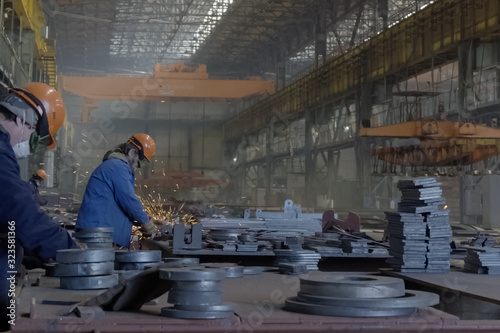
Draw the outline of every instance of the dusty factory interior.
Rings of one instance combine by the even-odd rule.
[[[500,123],[500,1],[489,0],[0,0],[0,331],[23,332],[441,332],[500,332]]]

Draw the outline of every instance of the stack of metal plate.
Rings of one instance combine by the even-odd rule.
[[[300,291],[296,297],[288,298],[285,302],[285,309],[291,311],[316,315],[352,317],[378,317],[410,315],[414,313],[416,308],[431,306],[439,303],[439,295],[428,292],[405,290],[403,279],[370,275],[361,275],[319,272],[312,272],[300,278]]]
[[[299,267],[300,265],[304,266],[308,270],[318,270],[318,263],[322,256],[314,251],[306,250],[275,249],[274,252],[276,256],[274,263],[274,265],[279,268],[281,273],[290,274],[296,274],[299,270],[301,272],[297,274],[299,274],[303,273],[303,268]]]
[[[97,227],[95,228],[76,228],[73,237],[81,243],[85,243],[88,248],[113,248],[113,240],[111,235],[113,232],[113,227]]]
[[[468,248],[467,251],[467,255],[464,260],[464,269],[468,271],[480,274],[500,274],[500,248]]]
[[[160,269],[160,278],[173,281],[173,285],[168,295],[168,302],[175,305],[172,307],[163,307],[161,310],[161,316],[176,318],[193,319],[205,319],[228,318],[233,316],[234,308],[234,304],[224,304],[222,296],[221,281],[226,278],[226,271],[222,269],[198,268],[175,268],[171,269]]]
[[[424,217],[420,214],[389,212],[385,212],[388,223],[388,232],[390,249],[389,254],[394,257],[386,261],[396,270],[403,272],[425,271],[427,248],[426,225],[424,222]]]
[[[401,202],[398,203],[398,212],[417,213],[424,213],[433,212],[438,210],[438,205],[444,204],[445,200],[442,196],[441,183],[436,182],[436,178],[419,178],[411,180],[402,180],[398,182],[398,187],[402,193]]]
[[[114,249],[74,249],[58,250],[56,256],[57,263],[54,268],[54,276],[60,276],[60,288],[76,290],[85,289],[102,289],[114,287],[118,282],[118,276],[114,272]]]
[[[491,235],[479,232],[478,235],[471,240],[471,246],[480,248],[483,247],[493,247],[495,244],[495,238]]]
[[[368,240],[358,239],[342,239],[342,249],[344,253],[366,254],[370,253],[369,252]]]
[[[135,251],[121,250],[115,252],[115,270],[144,270],[146,266],[159,265],[162,261],[161,255],[161,251]]]
[[[451,250],[450,245],[452,236],[452,232],[449,221],[449,210],[440,210],[429,214],[424,214],[427,225],[428,247],[426,268],[427,272],[444,273],[449,271],[450,267],[450,256]]]

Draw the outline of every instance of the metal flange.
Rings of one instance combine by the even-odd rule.
[[[226,272],[226,277],[229,278],[238,278],[243,277],[244,273],[244,267],[233,263],[205,263],[204,266],[208,268],[217,268],[224,269]]]
[[[115,252],[115,262],[129,262],[134,263],[145,262],[149,263],[154,262],[161,262],[161,251],[157,250],[153,251],[132,251],[123,250]]]
[[[75,237],[80,241],[86,243],[112,243],[113,241],[113,239],[109,237],[93,238],[83,238]]]
[[[411,307],[411,308],[359,308],[343,306],[335,306],[319,305],[317,304],[298,301],[296,297],[286,299],[285,304],[285,309],[289,311],[297,312],[315,315],[348,317],[375,317],[398,316],[408,316],[415,312],[415,308]]]
[[[193,281],[216,280],[221,280],[225,279],[226,275],[225,271],[221,269],[217,269],[201,268],[197,267],[193,268],[187,267],[185,268],[160,268],[160,273],[159,275],[161,279],[176,281]]]
[[[300,278],[300,289],[302,293],[321,296],[327,296],[347,298],[378,298],[401,297],[405,295],[404,282],[402,279],[382,276],[366,275],[341,274],[321,272],[314,272]]]
[[[207,280],[205,281],[175,281],[172,286],[171,290],[174,291],[201,292],[210,291],[221,291],[221,280]]]
[[[54,270],[54,276],[60,276],[58,277],[67,276],[85,276],[104,275],[113,274],[114,268],[114,261],[109,261],[107,262],[83,263],[68,264],[64,264],[56,263]]]
[[[82,232],[76,232],[73,234],[74,238],[82,239],[91,238],[108,238],[111,236],[111,232],[86,232],[80,231]]]
[[[321,296],[311,295],[299,292],[296,299],[301,302],[311,303],[321,305],[362,308],[382,308],[387,309],[419,307],[426,307],[439,304],[439,295],[433,293],[413,290],[406,290],[406,294],[402,297],[382,298],[345,298]]]
[[[233,312],[234,310],[234,304],[230,303],[224,303],[226,304],[214,305],[189,305],[191,306],[183,305],[175,305],[174,308],[178,310],[191,311],[202,311],[209,312],[228,311]]]
[[[103,262],[114,261],[115,253],[114,248],[104,249],[70,249],[58,250],[56,256],[56,262],[63,264],[85,263],[94,262]]]
[[[221,291],[194,292],[184,291],[180,291],[170,290],[168,294],[168,303],[179,305],[218,305],[222,304],[223,300]]]
[[[210,312],[204,311],[189,311],[176,309],[172,307],[165,307],[161,309],[161,316],[173,318],[188,319],[216,319],[231,318],[235,312],[232,311],[214,311]]]
[[[190,265],[199,265],[199,258],[191,258],[173,257],[166,257],[168,258],[163,258],[163,261],[166,263],[174,262],[179,263]]]
[[[118,274],[113,274],[114,275],[94,276],[65,277],[60,277],[60,288],[63,289],[79,290],[98,289],[105,289],[110,288],[118,284]]]
[[[75,232],[96,233],[111,233],[115,230],[114,229],[113,227],[95,227],[93,228],[75,228]]]
[[[162,264],[161,262],[115,262],[114,265],[115,270],[144,270],[144,269],[158,266]]]

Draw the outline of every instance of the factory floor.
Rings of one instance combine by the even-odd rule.
[[[35,270],[24,284],[19,297],[18,318],[11,332],[195,332],[344,332],[469,332],[473,331],[490,332],[500,332],[500,294],[497,284],[497,278],[493,276],[484,276],[462,272],[452,272],[448,274],[398,274],[407,281],[406,288],[410,287],[417,289],[431,287],[441,296],[442,304],[433,308],[421,308],[408,317],[353,318],[309,315],[285,311],[283,305],[286,298],[295,296],[299,290],[299,277],[267,272],[256,275],[246,275],[242,278],[223,280],[224,303],[235,303],[235,315],[230,319],[193,320],[166,318],[159,316],[162,307],[167,306],[167,293],[159,298],[156,304],[143,306],[140,312],[106,312],[104,317],[77,318],[74,314],[65,315],[72,306],[66,305],[46,305],[41,302],[54,301],[71,301],[78,302],[97,295],[100,291],[80,291],[62,290],[58,288],[59,283],[58,278],[46,277]],[[465,320],[440,310],[445,309],[448,304],[448,308],[460,306],[462,311],[475,311],[474,320]],[[484,311],[484,318],[479,318],[478,312]],[[32,285],[38,280],[38,286]]]

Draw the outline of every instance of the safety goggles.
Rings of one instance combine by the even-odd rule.
[[[139,155],[139,159],[140,161],[144,161],[145,159],[144,150],[141,142],[134,137],[132,137],[126,142],[133,145],[137,148],[138,148]],[[140,163],[139,166],[140,168]]]

